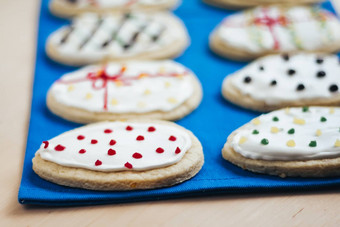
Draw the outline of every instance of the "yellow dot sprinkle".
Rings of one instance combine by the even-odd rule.
[[[165,82],[164,86],[165,84],[165,88],[169,88],[171,85],[171,83],[167,81],[168,82]]]
[[[117,105],[118,103],[117,99],[113,99],[115,98],[111,99],[110,104],[113,105]]]
[[[252,120],[252,122],[254,125],[258,125],[262,122],[257,118],[256,118]]]
[[[146,103],[139,101],[141,102],[138,102],[137,106],[141,108],[144,108],[146,105]]]
[[[294,118],[294,119],[293,123],[300,125],[304,125],[305,124],[305,120],[303,119],[298,118]]]
[[[90,99],[93,97],[92,93],[87,93],[85,97],[85,99],[89,100]]]
[[[175,77],[178,79],[182,80],[184,78],[183,74],[179,74]]]
[[[67,89],[69,92],[73,91],[75,89],[73,85],[69,85]]]
[[[295,147],[295,145],[296,145],[294,140],[288,140],[286,144],[288,147]]]
[[[319,129],[315,131],[317,132],[315,133],[317,136],[321,136],[322,135],[322,131]]]
[[[280,130],[276,127],[271,127],[271,133],[278,133],[279,131]]]
[[[330,114],[334,114],[335,110],[332,106],[329,110],[329,112]]]
[[[239,141],[239,143],[240,145],[245,143],[247,140],[247,138],[243,136],[242,136]]]
[[[159,69],[159,73],[162,74],[166,72],[166,70],[164,66],[161,66]]]
[[[147,89],[144,91],[144,95],[148,95],[152,93],[151,92],[149,89]]]
[[[290,108],[286,107],[288,108],[285,108],[285,113],[288,114],[290,113]]]
[[[115,84],[118,88],[119,87],[123,85],[122,81],[118,80],[116,82],[115,80]]]
[[[144,73],[142,73],[137,77],[142,78],[148,77],[148,74]]]
[[[170,103],[175,104],[177,103],[177,99],[176,99],[172,97],[170,97],[170,99],[169,97],[167,101]]]
[[[336,147],[340,147],[340,140],[338,139],[337,139],[334,145]]]

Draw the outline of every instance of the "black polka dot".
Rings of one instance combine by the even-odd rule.
[[[317,77],[320,78],[322,78],[326,76],[326,73],[323,71],[318,71],[317,73]]]
[[[284,61],[289,61],[289,55],[287,54],[283,54],[282,57]]]
[[[246,76],[244,79],[244,83],[250,83],[252,79],[250,78],[252,77]]]
[[[321,58],[317,58],[316,61],[317,64],[321,64],[325,61]]]
[[[259,70],[262,71],[264,71],[264,67],[263,66],[259,66]]]
[[[301,91],[305,89],[305,86],[302,84],[298,84],[297,88],[296,89],[297,91]]]
[[[275,86],[277,83],[277,81],[276,80],[272,80],[270,84],[271,86]]]
[[[287,74],[291,76],[297,73],[296,72],[294,69],[289,69],[288,71],[287,69]]]
[[[332,84],[329,88],[330,92],[337,92],[338,90],[338,86],[336,84]]]

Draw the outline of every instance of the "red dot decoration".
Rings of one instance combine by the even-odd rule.
[[[156,128],[151,126],[151,127],[148,128],[148,132],[152,132],[156,131]]]
[[[113,146],[114,145],[116,144],[116,141],[112,139],[111,141],[110,139],[109,145]]]
[[[80,135],[76,138],[79,140],[82,140],[86,138],[84,137],[86,136]]]
[[[48,148],[49,143],[50,142],[46,141],[41,142],[44,144],[44,149]]]
[[[92,139],[91,142],[91,144],[97,144],[99,142],[95,139]]]
[[[164,149],[160,147],[156,149],[156,152],[159,153],[163,153],[164,151]]]
[[[176,154],[178,154],[182,151],[181,150],[178,146],[175,151]]]
[[[136,140],[139,141],[140,141],[144,140],[144,136],[138,135],[140,136],[137,136]]]
[[[54,149],[57,151],[63,151],[65,148],[65,146],[63,146],[59,144],[60,145],[57,145]]]
[[[108,155],[112,156],[116,154],[116,151],[112,149],[109,149],[108,151]]]
[[[110,129],[105,129],[104,132],[105,133],[107,134],[112,133],[112,130]]]
[[[133,154],[132,157],[136,159],[139,159],[143,157],[140,153],[137,152]]]
[[[129,126],[127,126],[126,129],[128,131],[132,131],[133,129],[133,127]]]
[[[80,152],[78,153],[82,154],[86,153],[86,150],[84,149],[82,149],[78,151]]]
[[[102,161],[98,160],[95,162],[95,166],[99,166],[102,165]]]
[[[170,136],[169,139],[171,141],[176,141],[177,138],[174,136]]]
[[[129,169],[132,169],[133,168],[132,164],[131,164],[128,162],[126,162],[124,166]]]

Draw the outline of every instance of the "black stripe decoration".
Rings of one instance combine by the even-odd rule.
[[[98,30],[103,22],[103,18],[101,17],[99,17],[95,26],[89,36],[85,38],[83,42],[80,44],[79,49],[80,50],[88,43]]]
[[[60,41],[60,45],[64,44],[68,39],[70,35],[74,30],[74,26],[71,25],[67,32],[65,33],[63,37]]]

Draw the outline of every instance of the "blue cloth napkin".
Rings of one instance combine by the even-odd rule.
[[[50,14],[48,10],[48,1],[42,1],[39,26],[36,64],[31,115],[26,152],[21,183],[18,198],[19,202],[23,204],[32,204],[56,206],[66,206],[96,204],[130,202],[166,199],[217,194],[304,190],[336,187],[340,185],[340,178],[309,179],[295,178],[282,179],[278,177],[256,174],[243,170],[224,160],[221,155],[221,150],[229,134],[234,130],[259,114],[239,108],[223,100],[220,93],[222,80],[226,75],[243,67],[245,63],[235,62],[217,57],[209,50],[208,43],[209,34],[216,25],[220,23],[225,16],[234,12],[208,6],[204,4],[199,0],[184,0],[182,4],[175,12],[184,22],[191,36],[191,45],[184,54],[176,60],[191,68],[198,76],[203,86],[204,98],[198,109],[177,123],[192,131],[202,143],[204,149],[205,163],[202,169],[194,178],[179,185],[163,189],[123,192],[103,192],[71,188],[57,185],[44,180],[34,173],[32,169],[32,159],[41,142],[81,125],[66,121],[50,113],[45,104],[46,93],[51,84],[63,74],[77,68],[61,65],[52,61],[46,56],[44,48],[48,35],[63,25],[68,23],[67,20],[58,18]],[[334,12],[330,3],[327,2],[322,6]]]

